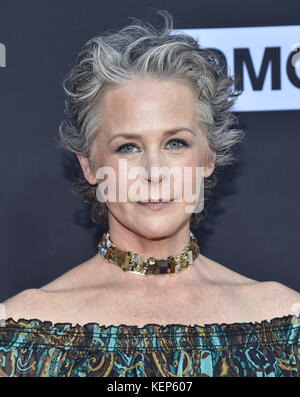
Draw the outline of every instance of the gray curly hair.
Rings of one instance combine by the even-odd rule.
[[[137,76],[148,77],[158,80],[180,81],[187,84],[197,96],[197,106],[200,124],[207,141],[209,160],[211,151],[216,151],[214,172],[209,177],[204,179],[204,209],[199,213],[192,213],[190,221],[191,227],[197,227],[207,213],[208,197],[219,180],[218,170],[234,161],[232,147],[244,138],[245,133],[232,125],[237,119],[230,111],[241,92],[234,92],[234,78],[227,74],[226,65],[222,63],[217,52],[204,48],[189,35],[170,32],[173,28],[173,17],[165,10],[158,10],[165,20],[165,27],[161,29],[132,17],[133,23],[119,30],[110,30],[87,41],[77,56],[75,64],[62,83],[67,96],[65,107],[66,119],[60,123],[57,142],[57,146],[73,153],[85,156],[93,164],[93,144],[101,122],[101,105],[99,106],[101,95],[109,88],[129,81]],[[72,191],[90,205],[90,217],[95,224],[108,223],[108,211],[106,203],[100,202],[96,196],[97,185],[89,185],[81,170],[78,178],[73,182]]]

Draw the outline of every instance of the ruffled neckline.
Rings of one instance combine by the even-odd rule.
[[[121,332],[126,329],[130,331],[134,334],[142,333],[144,330],[169,331],[176,328],[185,331],[209,330],[222,331],[229,331],[239,329],[250,329],[258,331],[265,328],[279,328],[289,326],[300,327],[300,318],[294,324],[292,320],[295,316],[291,314],[279,317],[275,317],[269,320],[265,320],[250,322],[212,323],[205,323],[204,325],[196,324],[192,325],[188,324],[175,323],[164,325],[156,323],[148,323],[142,326],[122,324],[117,325],[113,324],[107,326],[96,322],[89,322],[82,324],[71,325],[74,323],[68,322],[53,322],[49,320],[43,320],[36,318],[26,319],[28,318],[19,318],[17,321],[10,317],[1,321],[5,324],[1,324],[0,329],[7,326],[20,327],[27,325],[41,329],[53,330],[57,329],[71,332],[75,331],[84,333],[94,331],[102,332],[113,331]]]
[[[269,320],[250,322],[214,323],[201,325],[171,324],[164,325],[155,323],[149,323],[142,326],[121,324],[117,325],[112,324],[107,326],[94,322],[73,325],[69,322],[53,322],[35,318],[29,319],[21,318],[16,321],[11,317],[5,320],[4,326],[0,326],[0,346],[7,348],[26,348],[30,346],[35,349],[56,348],[67,350],[85,351],[126,352],[170,352],[179,349],[193,350],[200,348],[211,350],[226,349],[259,344],[264,345],[299,344],[300,338],[300,323],[292,321],[293,314],[280,317],[275,317]]]

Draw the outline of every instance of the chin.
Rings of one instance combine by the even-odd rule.
[[[131,231],[148,239],[157,239],[171,235],[175,233],[188,222],[190,216],[184,212],[184,207],[180,208],[165,209],[157,211],[146,211],[143,209],[139,210],[135,207],[137,204],[115,208],[111,207],[111,212],[117,221]]]
[[[129,227],[132,230],[148,239],[157,239],[169,236],[175,233],[180,227],[180,226],[184,224],[184,219],[180,223],[178,217],[174,216],[170,217],[170,216],[162,217],[158,218],[154,217],[147,219],[140,218],[133,221]]]
[[[168,226],[169,227],[158,229],[159,228],[154,228],[152,229],[148,227],[143,227],[140,229],[135,228],[136,232],[142,236],[146,239],[151,240],[157,240],[171,235],[175,232],[175,228],[174,230]]]

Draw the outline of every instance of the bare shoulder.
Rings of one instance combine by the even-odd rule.
[[[272,318],[298,314],[300,310],[300,293],[277,281],[263,281],[250,286],[244,287],[245,296],[248,298],[257,315],[264,319],[271,320]]]
[[[91,283],[91,281],[96,282],[98,277],[101,273],[98,271],[97,273],[97,265],[100,266],[97,262],[98,257],[95,256],[74,267],[48,283],[44,285],[39,288],[40,291],[49,292],[61,291],[74,290],[82,288],[89,287]]]
[[[82,297],[83,292],[90,282],[89,274],[93,274],[95,263],[94,257],[64,273],[60,276],[39,288],[28,288],[8,298],[1,303],[1,318],[12,318],[16,321],[20,319],[32,318],[47,319],[59,316],[63,313],[65,307],[69,308],[74,302],[74,291],[76,291],[76,296]]]
[[[300,293],[297,291],[277,281],[261,281],[249,278],[230,269],[202,255],[200,257],[200,265],[205,264],[205,276],[212,284],[216,283],[222,286],[222,290],[226,291],[231,298],[241,309],[248,313],[255,319],[265,319],[269,320],[276,317],[280,317],[292,314],[293,315],[298,314],[300,310]]]
[[[17,321],[22,318],[34,318],[36,314],[36,310],[43,296],[43,292],[38,290],[39,289],[31,288],[30,289],[26,289],[9,298],[2,302],[3,311],[2,315],[7,319],[12,318]]]
[[[199,268],[202,269],[204,275],[207,280],[213,283],[216,283],[224,285],[246,285],[259,283],[259,281],[252,279],[234,271],[227,267],[201,254],[199,256],[200,261]]]
[[[297,291],[277,281],[267,281],[265,282],[260,282],[256,287],[256,292],[260,298],[265,298],[267,301],[272,302],[273,305],[277,305],[284,310],[287,309],[287,310],[291,309],[294,304],[300,304],[300,293]]]

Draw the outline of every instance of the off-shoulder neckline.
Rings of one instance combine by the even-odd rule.
[[[1,324],[0,329],[5,327],[7,325],[15,327],[21,327],[25,324],[38,326],[39,328],[56,329],[62,329],[85,331],[90,331],[93,326],[102,331],[121,330],[126,329],[138,332],[152,328],[159,330],[169,330],[175,327],[177,328],[193,330],[200,329],[204,330],[207,329],[228,329],[228,330],[236,328],[255,328],[260,329],[264,327],[275,327],[279,328],[288,325],[293,325],[296,327],[300,327],[300,319],[297,320],[297,323],[293,323],[292,319],[296,316],[291,314],[273,318],[269,320],[265,320],[250,322],[212,323],[205,323],[204,325],[198,324],[190,325],[192,324],[172,323],[165,325],[154,323],[147,323],[142,326],[122,324],[117,325],[113,324],[107,326],[96,322],[89,322],[82,324],[77,323],[76,325],[71,325],[74,323],[68,322],[53,322],[49,320],[43,320],[36,318],[19,318],[17,321],[10,317],[1,321],[5,324]]]

